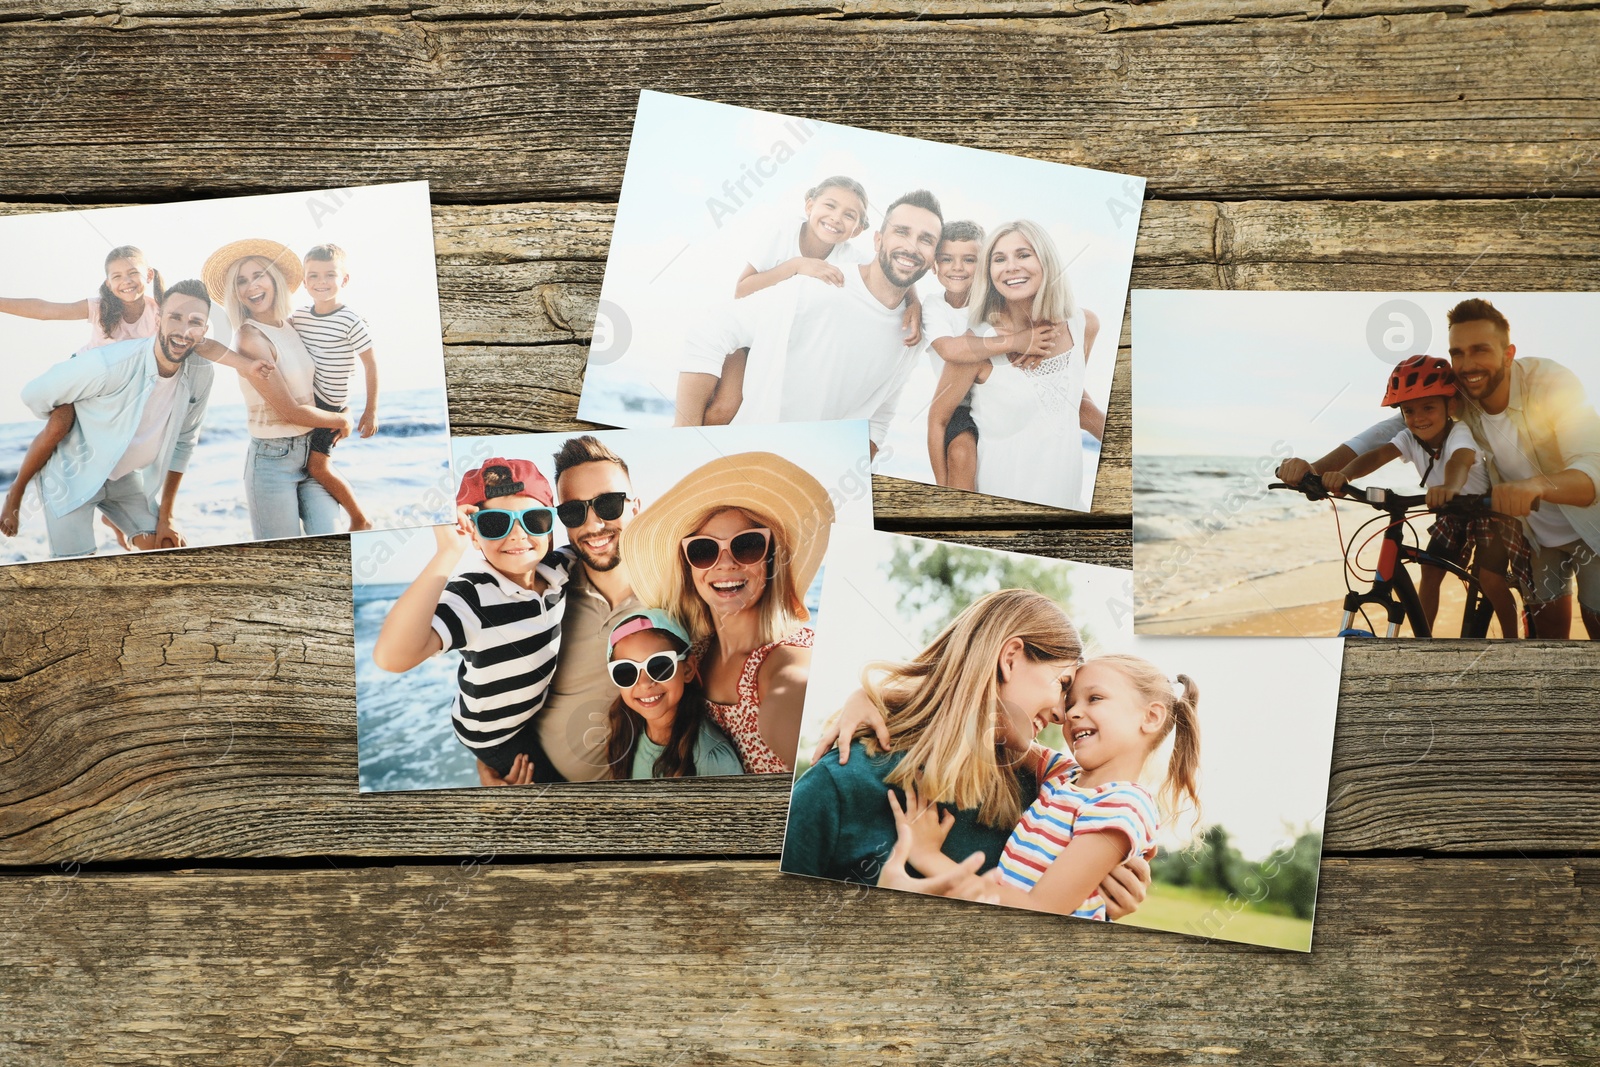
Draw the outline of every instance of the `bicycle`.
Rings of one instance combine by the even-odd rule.
[[[1349,484],[1336,493],[1328,490],[1316,473],[1310,473],[1297,486],[1275,481],[1267,488],[1295,491],[1314,501],[1336,497],[1367,505],[1389,517],[1370,589],[1363,592],[1349,586],[1352,547],[1363,530],[1383,516],[1373,518],[1359,527],[1345,545],[1346,589],[1339,637],[1376,637],[1375,630],[1354,627],[1357,613],[1370,625],[1363,609],[1369,605],[1383,607],[1387,616],[1387,638],[1396,638],[1402,620],[1410,625],[1412,635],[1420,639],[1433,636],[1406,563],[1436,566],[1460,579],[1466,585],[1467,599],[1459,637],[1485,638],[1495,611],[1472,572],[1472,553],[1460,564],[1435,555],[1419,545],[1407,544],[1403,536],[1411,518],[1427,513],[1425,495],[1403,495],[1381,487],[1362,488]],[[1434,511],[1440,514],[1454,514],[1469,518],[1491,513],[1490,494],[1458,497]]]

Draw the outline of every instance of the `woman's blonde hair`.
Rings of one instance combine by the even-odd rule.
[[[766,585],[755,608],[759,614],[759,637],[764,645],[783,639],[810,616],[802,598],[803,591],[795,590],[792,549],[781,526],[755,510],[733,504],[709,509],[687,528],[683,536],[689,536],[718,514],[730,511],[740,512],[755,525],[771,530],[767,556]],[[687,560],[680,549],[677,553],[677,566],[672,573],[666,608],[682,622],[697,646],[715,633],[712,612],[696,590]]]
[[[1194,822],[1198,825],[1200,806],[1197,782],[1200,752],[1200,741],[1197,715],[1198,687],[1190,676],[1180,673],[1173,680],[1151,661],[1129,654],[1109,654],[1095,657],[1089,662],[1112,667],[1133,683],[1142,701],[1160,703],[1167,709],[1164,724],[1152,740],[1149,751],[1153,752],[1170,734],[1173,738],[1173,746],[1164,781],[1157,798],[1168,818],[1174,816],[1186,802],[1192,807]]]
[[[885,780],[903,788],[914,784],[931,801],[977,810],[980,823],[997,828],[1011,828],[1020,818],[1024,805],[1016,775],[999,759],[1001,714],[999,666],[1002,649],[1011,638],[1021,638],[1025,655],[1033,661],[1070,662],[1081,658],[1082,646],[1078,632],[1057,603],[1029,589],[1003,589],[980,598],[955,617],[922,653],[907,663],[874,662],[865,666],[861,685],[887,721],[892,750],[905,755]],[[877,751],[869,736],[868,751]]]
[[[995,286],[990,271],[991,262],[997,245],[1001,239],[1013,232],[1020,233],[1034,252],[1039,262],[1042,278],[1040,287],[1034,298],[1030,314],[1033,322],[1047,321],[1065,324],[1077,311],[1077,305],[1063,260],[1053,240],[1042,226],[1028,220],[1016,220],[1000,227],[991,234],[984,245],[981,264],[983,273],[983,293],[970,302],[970,324],[975,327],[983,325],[996,326],[1006,307],[1006,299]]]
[[[224,302],[229,319],[235,329],[254,318],[239,297],[236,284],[240,273],[246,264],[258,263],[266,270],[274,285],[274,297],[271,314],[281,323],[286,323],[292,309],[291,295],[287,281],[281,270],[271,260],[261,256],[246,256],[232,264],[227,271],[224,286]]]

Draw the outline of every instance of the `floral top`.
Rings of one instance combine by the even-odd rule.
[[[773,649],[782,646],[811,648],[814,640],[814,633],[809,627],[801,627],[782,639],[756,648],[749,653],[737,684],[738,701],[734,704],[720,704],[707,699],[707,707],[712,720],[734,743],[745,772],[752,774],[789,772],[793,768],[762,739],[758,728],[760,701],[757,678],[762,664]],[[702,646],[697,650],[702,656],[706,648]]]

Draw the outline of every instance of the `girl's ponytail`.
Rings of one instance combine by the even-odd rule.
[[[153,277],[152,284],[152,295],[158,307],[164,300],[165,290],[163,281],[159,270],[155,268],[151,268]]]
[[[1197,713],[1198,687],[1192,678],[1185,674],[1178,674],[1176,680],[1182,692],[1174,695],[1169,706],[1172,724],[1173,744],[1165,782],[1162,788],[1163,800],[1171,811],[1177,811],[1186,799],[1193,807],[1195,821],[1198,826],[1200,803],[1197,782],[1200,753],[1200,742]]]

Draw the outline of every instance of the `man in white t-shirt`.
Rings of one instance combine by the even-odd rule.
[[[1571,371],[1550,359],[1517,358],[1506,318],[1486,300],[1469,298],[1448,313],[1450,355],[1455,375],[1468,401],[1461,414],[1486,456],[1495,511],[1521,518],[1531,551],[1534,587],[1526,603],[1532,636],[1563,638],[1571,636],[1571,584],[1575,577],[1581,613],[1590,639],[1600,638],[1600,416],[1586,398],[1581,384]],[[1356,455],[1393,436],[1403,425],[1395,418],[1372,427],[1311,464],[1294,458],[1279,465],[1279,477],[1294,485],[1307,473],[1342,468]]]
[[[908,292],[931,266],[943,226],[939,204],[932,194],[918,189],[891,204],[874,239],[875,257],[865,265],[843,265],[844,286],[836,286],[805,276],[794,277],[729,304],[690,332],[678,384],[677,425],[700,425],[727,355],[743,347],[750,350],[743,402],[733,422],[750,423],[868,419],[873,453],[883,444],[900,393],[915,364],[916,348],[907,347],[901,312]],[[924,314],[923,336],[932,327]]]
[[[179,281],[164,292],[155,336],[90,349],[54,365],[22,388],[22,400],[43,419],[61,405],[73,405],[76,421],[41,470],[39,482],[48,539],[54,557],[86,555],[95,552],[94,513],[98,509],[138,548],[182,547],[186,541],[173,525],[172,512],[178,486],[200,431],[213,379],[212,363],[192,353],[205,338],[211,305],[203,282]]]

